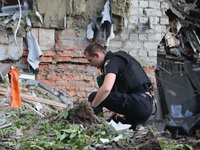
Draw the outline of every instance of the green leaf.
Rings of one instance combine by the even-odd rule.
[[[77,132],[77,129],[62,129],[61,131],[68,133],[72,133]]]
[[[65,133],[63,134],[58,137],[60,140],[60,141],[64,140],[67,136],[67,134]]]
[[[104,135],[107,133],[104,131],[102,131],[101,134]]]
[[[69,138],[71,139],[75,137],[77,134],[78,133],[71,133]]]
[[[187,145],[184,145],[184,148],[189,150],[193,150],[193,148],[189,145],[185,144]]]
[[[18,129],[20,129],[20,126],[18,122],[15,123],[17,124],[15,124]]]
[[[7,142],[3,142],[8,146],[13,147],[15,143],[11,142],[13,141],[9,142],[10,141]]]
[[[37,145],[32,145],[29,147],[40,150],[44,150],[45,149]]]
[[[101,112],[96,115],[99,117],[103,117],[103,114],[106,112]]]
[[[69,113],[67,110],[64,110],[63,115],[64,119],[66,119],[68,117]]]
[[[12,117],[16,117],[16,112],[14,111],[9,112],[5,113],[8,115],[6,117],[8,118],[14,116]]]

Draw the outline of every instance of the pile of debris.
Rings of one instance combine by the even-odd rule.
[[[168,149],[172,148],[187,149],[191,149],[191,150],[200,148],[199,145],[199,130],[196,130],[196,134],[192,137],[188,136],[180,136],[175,140],[172,139],[173,135],[167,129],[164,131],[158,132],[155,126],[149,125],[145,127],[141,126],[137,127],[136,131],[129,130],[129,127],[118,129],[116,124],[111,124],[111,122],[107,122],[103,117],[97,117],[88,101],[76,101],[72,103],[61,93],[48,85],[38,80],[34,80],[20,79],[21,90],[22,106],[18,108],[12,108],[5,100],[4,96],[7,90],[5,87],[8,87],[9,83],[2,83],[0,90],[1,99],[0,108],[0,125],[1,133],[0,138],[1,142],[0,147],[8,149],[25,149],[28,147],[32,149],[96,149],[100,150],[107,149],[149,149],[150,146],[153,149]]]
[[[157,150],[164,149],[170,149],[191,150],[200,148],[199,139],[199,129],[195,137],[182,137],[176,140],[172,140],[170,132],[168,130],[160,132],[157,131],[155,127],[149,125],[144,127],[139,125],[135,131],[127,129],[123,130],[117,132],[114,128],[107,123],[103,118],[95,116],[95,115],[87,101],[80,102],[76,101],[72,110],[68,111],[55,111],[51,113],[46,114],[45,117],[41,117],[36,114],[30,109],[25,105],[18,109],[14,109],[3,103],[0,104],[1,111],[0,114],[0,122],[4,119],[4,123],[8,123],[6,125],[2,125],[2,121],[0,126],[1,130],[0,141],[1,141],[0,146],[1,149],[14,149],[12,150],[21,149],[53,149],[58,150],[86,149],[95,150],[128,149],[138,149],[142,150],[153,149]]]
[[[198,16],[200,15],[200,5],[199,1],[195,0],[191,1],[192,0],[166,0],[169,6],[169,10],[165,13],[168,15],[170,23],[168,30],[168,31],[158,47],[158,56],[166,58],[166,59],[182,61],[188,60],[196,64],[199,62],[200,42],[200,34],[199,30],[200,26],[200,21]]]

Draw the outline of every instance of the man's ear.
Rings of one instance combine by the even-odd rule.
[[[98,52],[94,52],[94,54],[98,59],[100,55]]]

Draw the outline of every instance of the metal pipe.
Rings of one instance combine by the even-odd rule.
[[[21,7],[20,0],[18,0],[19,7],[20,13],[18,24],[16,30],[14,34],[15,43],[17,47],[18,51],[19,49],[19,47],[16,39],[16,35],[20,25],[21,19]]]

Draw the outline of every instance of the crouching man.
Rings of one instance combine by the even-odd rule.
[[[95,114],[102,112],[104,107],[114,112],[115,119],[119,119],[122,123],[131,124],[131,129],[135,130],[136,126],[140,124],[144,126],[146,122],[152,114],[152,102],[153,104],[152,96],[150,90],[151,83],[145,72],[139,63],[131,56],[124,51],[120,51],[113,53],[111,51],[107,51],[100,45],[95,43],[93,44],[89,44],[86,48],[84,53],[90,65],[96,67],[101,70],[102,74],[99,78],[103,81],[98,91],[99,92],[94,92],[90,94],[88,99],[91,103],[93,108],[94,108]],[[125,117],[116,117],[119,113]]]

